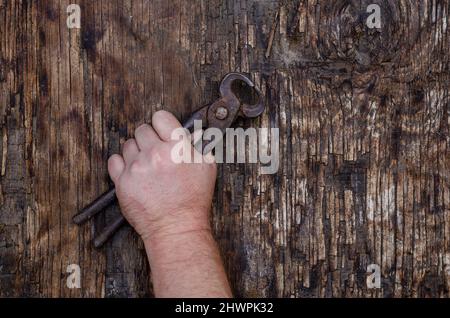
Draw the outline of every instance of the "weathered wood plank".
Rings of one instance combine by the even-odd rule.
[[[217,87],[222,76],[229,71],[248,72],[266,96],[268,109],[260,119],[243,123],[247,127],[276,127],[280,129],[280,168],[276,175],[261,175],[259,165],[222,164],[219,168],[212,222],[236,296],[321,297],[325,296],[370,297],[450,296],[450,248],[449,29],[449,1],[328,1],[312,0],[278,1],[229,0],[167,1],[77,1],[81,7],[81,29],[68,29],[66,8],[72,1],[2,1],[0,5],[0,296],[142,297],[151,295],[151,277],[143,246],[130,228],[123,228],[103,250],[94,250],[89,242],[94,232],[119,213],[117,206],[83,228],[72,225],[71,216],[81,207],[109,187],[105,161],[142,122],[149,122],[153,111],[166,108],[181,117],[217,97]],[[68,264],[81,265],[82,289],[68,289],[66,283]],[[368,289],[366,282],[368,264],[377,264],[381,267],[382,289]],[[366,24],[368,4],[381,5],[382,29],[369,29]]]

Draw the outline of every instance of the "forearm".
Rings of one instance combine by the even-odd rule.
[[[157,237],[150,237],[144,240],[149,259],[152,275],[155,297],[232,297],[231,292],[224,269],[218,248],[209,229],[198,229],[196,230],[190,230],[175,234],[162,234]]]

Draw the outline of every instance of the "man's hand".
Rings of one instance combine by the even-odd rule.
[[[135,130],[135,139],[127,140],[123,147],[123,156],[113,155],[108,162],[108,169],[115,186],[122,213],[144,240],[152,269],[156,296],[193,296],[197,297],[208,296],[231,296],[217,248],[211,234],[208,215],[211,205],[216,175],[216,163],[176,163],[172,160],[171,153],[176,141],[171,140],[172,132],[182,126],[173,115],[164,111],[157,111],[152,118],[152,126],[143,125]],[[207,162],[212,162],[210,153],[207,158]],[[197,151],[190,145],[192,153]]]
[[[182,126],[171,113],[160,111],[154,114],[152,121],[152,126],[145,124],[137,128],[135,132],[135,139],[128,139],[123,146],[123,156],[114,155],[109,159],[108,168],[111,177],[115,184],[117,194],[123,214],[144,240],[159,235],[174,234],[181,232],[209,229],[209,221],[208,214],[211,204],[216,176],[216,164],[174,163],[171,157],[171,150],[178,141],[171,140],[172,132]]]

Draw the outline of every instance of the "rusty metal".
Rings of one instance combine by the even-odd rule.
[[[195,121],[198,120],[202,121],[202,128],[208,128],[212,127],[217,128],[224,132],[226,128],[231,126],[237,117],[253,118],[259,116],[264,110],[264,105],[262,97],[252,81],[246,76],[240,73],[228,73],[223,79],[220,85],[220,93],[221,97],[213,103],[205,106],[195,112],[184,122],[183,127],[191,131],[193,130]],[[87,221],[116,201],[116,193],[114,187],[89,204],[73,217],[73,222],[80,225]],[[232,92],[232,84],[236,81],[244,81],[258,96],[258,102],[252,105],[240,102],[237,96]],[[126,221],[122,214],[114,219],[112,223],[106,226],[99,235],[94,238],[94,246],[98,248],[104,244]]]
[[[216,113],[215,114],[216,118],[220,120],[224,120],[228,115],[228,110],[224,107],[220,107],[216,109]]]

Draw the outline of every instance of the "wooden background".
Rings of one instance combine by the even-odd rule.
[[[287,1],[247,0],[31,1],[0,0],[0,296],[139,297],[152,296],[151,277],[142,243],[130,228],[123,228],[111,243],[97,251],[89,244],[94,232],[119,211],[112,207],[106,216],[80,228],[70,222],[77,210],[108,188],[106,161],[139,124],[149,121],[154,110],[167,109],[182,117],[217,97],[219,80],[229,71],[247,72],[266,96],[266,112],[257,121],[240,122],[241,126],[280,127],[280,170],[274,175],[260,175],[258,165],[228,164],[220,165],[212,218],[212,222],[236,296],[331,297],[391,297],[449,297],[450,276],[449,0],[332,1],[316,0]],[[368,29],[366,8],[371,2],[381,5],[382,29]],[[66,8],[71,2],[81,5],[81,29],[68,29]],[[366,270],[369,263],[381,266],[381,289],[367,289]],[[81,289],[68,289],[66,283],[68,264],[81,265]]]

